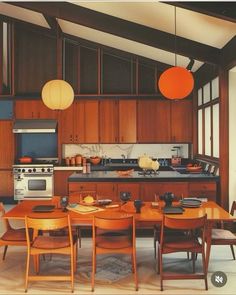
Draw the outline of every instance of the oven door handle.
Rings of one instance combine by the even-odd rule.
[[[24,177],[30,178],[35,177],[48,177],[46,178],[51,177],[54,175],[51,173],[47,173],[37,174],[33,174],[29,173],[31,174],[24,174]]]

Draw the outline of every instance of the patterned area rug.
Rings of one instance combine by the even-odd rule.
[[[131,263],[131,261],[125,261],[124,258],[115,256],[106,256],[106,257],[98,259],[97,260],[97,269],[95,277],[95,280],[108,283],[112,283],[120,280],[123,279],[132,274]],[[91,278],[91,269],[92,271],[91,265],[87,266],[81,266],[82,270],[81,276],[90,280]]]

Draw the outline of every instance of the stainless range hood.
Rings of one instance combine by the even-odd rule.
[[[56,131],[57,126],[57,122],[56,120],[48,119],[24,119],[20,120],[15,120],[13,127],[13,133],[55,133]]]

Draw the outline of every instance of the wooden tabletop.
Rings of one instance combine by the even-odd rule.
[[[151,202],[145,202],[141,209],[141,213],[135,213],[135,208],[133,202],[129,202],[118,207],[114,208],[109,208],[99,207],[105,209],[102,211],[82,214],[68,210],[67,212],[62,212],[62,208],[58,208],[58,204],[53,201],[24,201],[18,204],[10,210],[4,215],[4,218],[13,219],[23,219],[27,216],[32,216],[42,218],[54,217],[58,216],[62,216],[66,214],[70,214],[71,218],[73,224],[80,224],[82,223],[91,224],[93,215],[96,214],[113,217],[115,211],[116,213],[127,215],[128,214],[134,214],[137,222],[143,224],[148,223],[152,224],[153,223],[161,222],[163,215],[162,209],[164,205],[161,201],[158,208],[153,208]],[[236,220],[236,217],[231,216],[230,214],[214,202],[210,201],[208,202],[203,202],[199,208],[183,208],[186,210],[181,214],[172,214],[168,216],[171,216],[181,218],[193,218],[202,216],[207,213],[207,219],[213,222],[222,220],[225,221],[231,221]],[[32,208],[37,205],[52,204],[52,203],[56,205],[56,208],[51,212],[41,213],[36,213],[32,211]]]

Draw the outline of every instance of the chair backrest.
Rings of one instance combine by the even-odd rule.
[[[93,218],[93,238],[96,239],[97,231],[98,230],[106,231],[109,232],[117,232],[122,231],[122,233],[126,233],[128,235],[132,235],[132,240],[134,245],[135,241],[135,218],[131,215],[125,214],[120,214],[120,216],[115,214],[113,214],[109,217],[95,216]]]
[[[188,219],[182,218],[175,218],[164,215],[161,230],[161,244],[163,241],[165,227],[166,228],[170,229],[175,230],[173,229],[185,231],[192,230],[190,231],[198,230],[199,237],[201,237],[202,241],[203,244],[205,240],[206,223],[207,219],[207,215],[201,216],[203,217],[191,218],[186,218]]]
[[[33,231],[33,239],[38,236],[39,231],[46,231],[48,232],[67,228],[68,230],[68,235],[70,243],[70,245],[73,245],[72,238],[71,226],[70,217],[68,214],[67,216],[51,218],[38,218],[26,216],[25,219],[26,234],[27,240],[27,244],[29,245],[31,241],[30,238],[30,229],[34,230]]]
[[[234,213],[236,210],[236,201],[233,201],[230,212],[231,215],[234,215]]]
[[[3,204],[4,203],[0,202],[0,219],[2,224],[1,228],[2,226],[4,231],[5,232],[11,228],[10,224],[9,223],[8,219],[6,219],[2,218],[5,213],[5,209]]]

